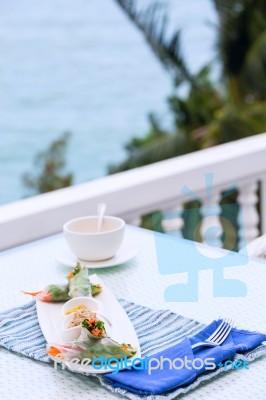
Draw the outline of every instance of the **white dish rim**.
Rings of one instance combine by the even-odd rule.
[[[109,259],[100,261],[88,261],[82,260],[77,258],[72,251],[68,248],[66,243],[63,249],[56,254],[56,260],[62,265],[70,267],[74,267],[77,262],[89,269],[108,268],[115,267],[123,264],[129,261],[135,257],[138,251],[137,246],[125,240],[122,244],[120,248],[115,256]]]

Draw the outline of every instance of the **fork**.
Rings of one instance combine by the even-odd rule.
[[[233,320],[226,318],[222,320],[222,321],[218,328],[214,331],[212,335],[208,337],[205,341],[199,342],[192,345],[191,348],[194,349],[198,347],[203,346],[213,347],[221,345],[226,339],[230,333],[233,327]]]

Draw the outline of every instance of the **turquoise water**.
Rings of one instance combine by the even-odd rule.
[[[140,34],[113,0],[38,0],[0,0],[0,188],[0,203],[16,200],[24,196],[26,192],[21,183],[21,173],[32,170],[34,156],[64,131],[72,131],[72,136],[67,157],[68,170],[74,173],[76,183],[99,177],[106,174],[108,164],[121,161],[125,156],[123,145],[133,136],[142,136],[148,129],[147,114],[151,111],[156,111],[166,125],[170,125],[171,121],[167,111],[166,99],[172,90],[170,78],[154,56]],[[184,32],[184,52],[187,56],[192,69],[196,70],[213,56],[214,29],[205,24],[207,20],[215,21],[215,14],[209,0],[188,0],[184,2],[174,0],[170,2],[172,19]]]

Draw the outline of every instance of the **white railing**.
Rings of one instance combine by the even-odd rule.
[[[260,182],[261,198],[261,205],[266,203],[266,133],[240,140],[146,166],[64,189],[15,202],[0,207],[0,249],[4,249],[40,238],[61,231],[63,223],[72,218],[95,213],[97,204],[102,200],[108,204],[108,213],[120,216],[130,223],[138,225],[143,214],[159,210],[163,211],[176,210],[182,208],[183,203],[191,199],[183,191],[184,185],[202,199],[202,209],[203,221],[201,229],[203,232],[210,225],[219,224],[220,209],[217,199],[220,193],[233,185],[237,185],[239,192],[238,201],[242,210],[242,217],[239,221],[239,229],[240,241],[245,237],[250,241],[259,235],[258,226],[259,218],[261,219],[262,233],[266,232],[266,207],[261,207],[259,216],[257,210],[257,189]],[[211,208],[205,188],[205,174],[213,174],[212,190],[216,196],[211,196],[214,200]],[[166,230],[174,224],[180,227],[183,223],[180,218],[176,220],[164,221]]]

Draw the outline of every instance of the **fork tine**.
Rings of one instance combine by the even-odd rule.
[[[226,317],[223,321],[223,325],[222,323],[220,326],[219,332],[218,330],[215,335],[213,335],[212,339],[210,340],[215,342],[216,342],[216,341],[223,333],[227,328],[229,319],[227,318]]]
[[[209,338],[202,342],[199,342],[192,345],[192,349],[194,349],[201,346],[209,346],[213,347],[218,346],[224,342],[228,336],[232,329],[234,323],[232,319],[224,318],[218,327]]]
[[[226,319],[223,319],[221,323],[218,327],[213,333],[207,340],[210,341],[212,341],[221,330],[222,330],[226,323]]]
[[[223,343],[226,339],[230,333],[233,327],[233,320],[230,320],[228,323],[228,325],[226,329],[216,341],[217,344]]]

